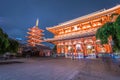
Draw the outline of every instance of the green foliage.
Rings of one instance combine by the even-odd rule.
[[[9,39],[9,44],[10,44],[8,48],[7,49],[8,52],[12,52],[13,53],[18,51],[19,44],[16,40],[12,39],[9,38],[8,41]]]
[[[53,51],[56,52],[57,52],[57,48],[56,44],[53,48]]]
[[[96,33],[96,38],[101,40],[101,44],[105,44],[108,43],[108,38],[112,35],[113,31],[112,32],[113,28],[113,23],[107,23],[102,26],[104,27],[99,28]],[[108,27],[109,27],[109,28],[108,29]]]
[[[116,51],[120,50],[120,15],[119,15],[116,20],[116,21],[111,23],[109,22],[105,24],[100,28],[97,30],[96,34],[96,38],[101,40],[101,44],[105,44],[108,43],[108,39],[111,35],[114,45],[113,46],[113,50]]]
[[[114,23],[114,25],[115,33],[113,34],[115,34],[113,38],[114,39],[115,47],[119,49],[116,50],[120,50],[120,15],[119,15]]]
[[[0,54],[4,54],[6,52],[17,52],[19,44],[17,41],[9,38],[8,39],[8,35],[6,33],[5,34],[1,28],[0,29]]]
[[[6,52],[7,47],[9,47],[8,35],[6,33],[5,34],[1,28],[0,29],[0,54],[2,54]]]

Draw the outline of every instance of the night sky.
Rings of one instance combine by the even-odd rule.
[[[23,40],[21,41],[26,41],[25,35],[26,37],[28,29],[28,28],[33,27],[35,24],[37,18],[39,18],[39,28],[40,28],[46,31],[43,33],[45,34],[45,38],[52,38],[53,36],[53,34],[47,31],[46,28],[47,27],[49,27],[54,26],[58,24],[69,20],[74,19],[81,16],[86,15],[93,12],[106,8],[107,9],[117,5],[120,3],[120,0],[0,0],[0,26],[10,37],[15,39],[16,38],[20,38]],[[49,45],[48,43],[47,45]]]

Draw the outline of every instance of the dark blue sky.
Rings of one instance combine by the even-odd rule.
[[[27,36],[26,32],[28,31],[28,28],[34,26],[37,18],[39,18],[40,22],[39,23],[39,27],[45,31],[44,33],[46,38],[50,38],[54,36],[49,32],[46,29],[46,27],[54,26],[58,24],[75,18],[91,13],[99,10],[105,8],[110,8],[120,3],[120,0],[0,0],[0,27],[2,27],[5,32],[8,33],[9,36],[13,38],[22,38],[23,40],[27,40],[25,38],[26,34]]]

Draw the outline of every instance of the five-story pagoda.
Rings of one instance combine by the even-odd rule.
[[[41,42],[43,42],[43,38],[44,34],[41,32],[45,31],[41,29],[38,27],[39,20],[37,19],[36,21],[36,25],[31,28],[27,29],[30,31],[27,32],[28,36],[27,35],[28,41],[27,39],[28,45],[33,47],[37,45],[42,45]]]

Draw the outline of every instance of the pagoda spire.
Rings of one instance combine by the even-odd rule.
[[[36,27],[38,27],[39,21],[39,19],[37,17],[36,23]]]

